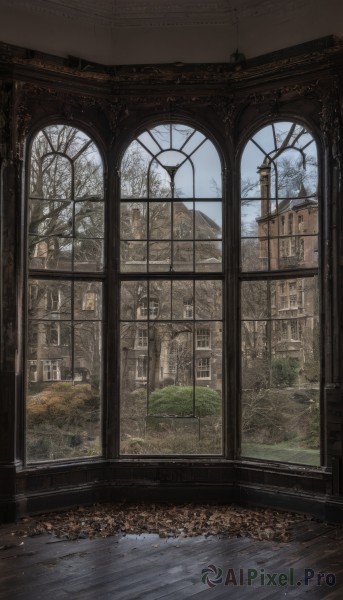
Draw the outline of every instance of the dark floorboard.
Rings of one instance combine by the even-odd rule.
[[[0,527],[0,600],[202,600],[247,599],[253,597],[257,600],[295,599],[320,600],[343,600],[343,529],[330,525],[305,520],[294,527],[292,541],[288,543],[280,543],[272,541],[258,541],[247,538],[224,538],[202,537],[161,539],[155,535],[129,536],[117,536],[103,539],[62,541],[52,536],[20,537],[11,534],[13,526]],[[222,570],[222,581],[211,587],[201,579],[203,569],[208,569],[208,575],[212,582],[215,578],[214,568]],[[255,570],[257,577],[248,585],[248,569]],[[336,584],[325,580],[328,573],[336,576]],[[313,570],[314,576],[304,585],[305,569],[310,576]],[[317,573],[325,573],[318,586]],[[243,570],[242,585],[239,585],[240,569]],[[278,581],[279,574],[286,574],[288,579],[284,578]],[[289,578],[293,568],[293,583]],[[229,571],[230,582],[226,580]]]

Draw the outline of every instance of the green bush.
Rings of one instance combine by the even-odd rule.
[[[297,359],[289,357],[285,357],[283,358],[274,358],[272,361],[272,385],[279,387],[291,387],[295,383],[298,372],[299,367]]]
[[[206,387],[176,386],[170,385],[152,392],[149,399],[149,415],[156,415],[188,416],[193,414],[193,389],[195,396],[195,414],[198,416],[219,415],[221,406],[221,399],[217,392],[211,389]]]

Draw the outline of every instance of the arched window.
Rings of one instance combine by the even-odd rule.
[[[121,283],[121,454],[220,454],[222,450],[222,287],[223,283],[221,162],[213,143],[202,133],[187,125],[166,123],[145,130],[128,146],[121,163],[120,274]],[[144,332],[146,343],[137,349],[137,340],[142,339],[142,320],[146,321]],[[205,332],[211,344],[200,343],[200,335],[196,332]]]
[[[318,251],[318,172],[316,143],[307,128],[296,122],[281,121],[265,126],[252,136],[245,147],[241,162],[241,356],[242,369],[241,382],[242,406],[242,456],[316,465],[319,465],[319,407],[320,403]]]
[[[26,407],[27,420],[26,437],[28,462],[85,456],[101,454],[100,426],[102,303],[102,281],[104,262],[104,204],[103,167],[98,149],[88,135],[74,127],[58,124],[45,127],[35,137],[31,146],[28,204],[28,243],[29,247],[28,270],[27,362]]]

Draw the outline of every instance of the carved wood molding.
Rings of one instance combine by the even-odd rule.
[[[122,90],[126,87],[148,84],[161,88],[169,85],[187,87],[205,84],[231,86],[233,90],[237,87],[251,87],[263,79],[273,81],[287,78],[294,73],[301,77],[304,73],[310,73],[319,68],[323,74],[327,71],[333,61],[343,62],[343,43],[330,38],[327,45],[318,43],[305,51],[289,55],[285,51],[250,60],[245,63],[232,63],[188,64],[182,63],[166,64],[110,66],[94,63],[73,57],[65,59],[10,46],[0,43],[0,65],[7,65],[16,69],[20,78],[23,68],[25,73],[30,72],[30,77],[35,78],[35,74],[43,73],[52,75],[66,76],[66,82],[75,81],[94,83],[106,82],[116,85],[120,85]]]

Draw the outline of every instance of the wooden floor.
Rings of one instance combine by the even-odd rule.
[[[22,538],[11,535],[12,526],[1,526],[0,531],[0,600],[64,600],[68,599],[97,600],[182,600],[186,599],[201,600],[247,599],[253,597],[257,599],[305,598],[311,600],[324,598],[330,600],[343,598],[343,529],[310,521],[295,526],[293,540],[289,543],[278,543],[270,541],[258,541],[245,538],[175,538],[161,539],[155,535],[131,536],[119,536],[103,539],[62,541],[52,536],[42,535],[31,538]],[[274,572],[285,576],[280,581],[285,585],[271,585],[278,582]],[[249,576],[257,575],[248,586],[248,569],[252,569]],[[329,573],[336,577],[336,584],[332,586],[333,578],[324,579]],[[322,585],[317,585],[317,573],[325,573],[320,579]],[[308,586],[304,585],[305,568],[308,576]],[[238,585],[240,577],[239,569],[242,569],[242,585]],[[265,584],[268,580],[267,574],[271,576],[270,586]],[[293,582],[289,580],[293,568]],[[208,585],[209,581],[213,583],[213,588]]]

